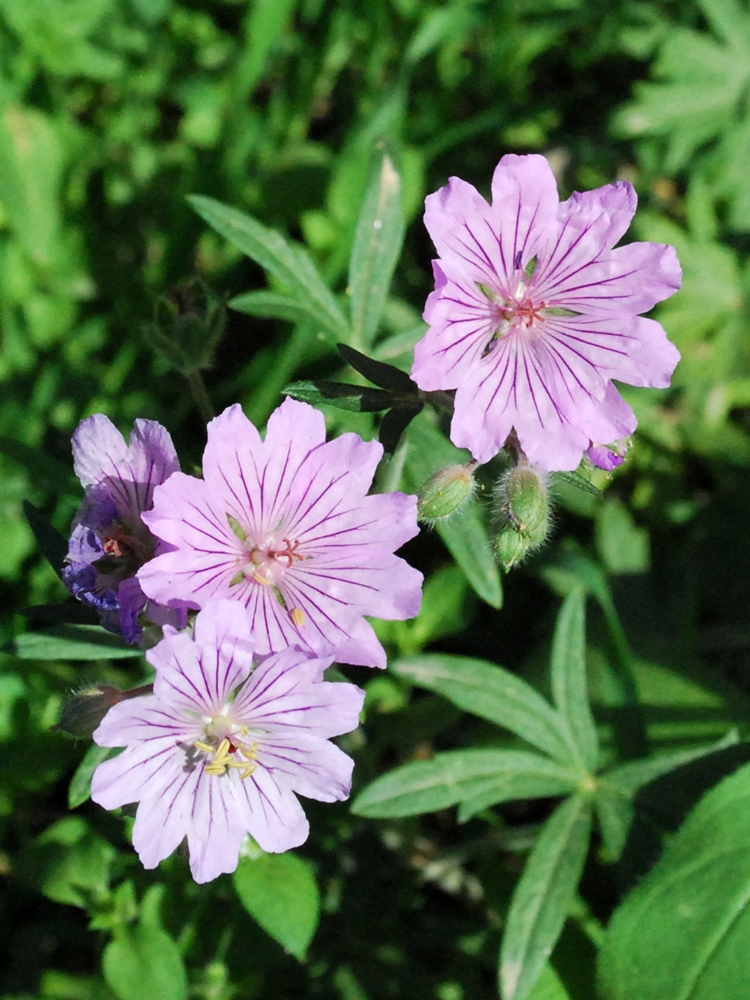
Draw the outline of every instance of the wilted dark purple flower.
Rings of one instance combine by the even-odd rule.
[[[267,657],[253,669],[254,640],[246,613],[235,601],[212,601],[196,617],[194,637],[166,626],[164,639],[145,655],[157,671],[153,694],[114,705],[93,735],[99,746],[126,747],[122,754],[99,765],[92,780],[92,800],[109,809],[138,802],[132,841],[145,868],[154,868],[187,837],[192,875],[201,883],[236,869],[241,842],[249,832],[266,852],[282,852],[305,842],[310,828],[296,795],[329,802],[345,799],[349,795],[353,761],[328,739],[356,728],[365,693],[351,684],[323,682],[323,673],[332,658],[311,658],[296,648]]]
[[[78,599],[96,609],[103,624],[112,631],[121,632],[129,643],[137,641],[142,633],[142,622],[185,624],[186,611],[157,606],[146,597],[135,578],[136,571],[155,554],[156,540],[140,516],[152,506],[154,489],[180,467],[169,433],[157,421],[137,420],[128,445],[107,416],[96,414],[82,421],[73,435],[74,468],[86,492],[74,521],[63,576],[64,583]]]
[[[293,645],[349,663],[385,666],[385,653],[365,615],[403,620],[418,614],[423,576],[393,552],[417,533],[416,497],[395,493],[366,496],[383,448],[350,432],[326,444],[324,416],[308,404],[287,399],[270,417],[264,442],[238,405],[231,406],[209,424],[202,480],[178,472],[155,491],[153,509],[143,517],[165,549],[139,571],[138,578],[145,593],[160,603],[176,598],[202,608],[209,600],[226,597],[245,605],[261,655]]]
[[[651,243],[634,243],[613,250],[632,219],[638,201],[631,185],[623,181],[559,201],[554,176],[545,157],[537,155],[502,157],[493,177],[491,206],[471,185],[457,178],[426,199],[425,223],[440,256],[434,263],[436,285],[423,314],[431,329],[416,348],[413,378],[423,390],[457,389],[451,438],[456,445],[468,448],[479,462],[487,462],[500,450],[513,430],[529,461],[549,471],[576,469],[588,447],[606,445],[631,434],[637,424],[633,413],[614,387],[612,379],[639,386],[666,387],[680,355],[656,321],[638,316],[679,289],[682,274],[673,247]]]

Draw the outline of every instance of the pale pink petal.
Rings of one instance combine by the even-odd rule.
[[[625,233],[635,213],[637,202],[637,196],[632,186],[625,181],[583,193],[574,193],[567,201],[560,204],[557,219],[557,233],[551,238],[542,262],[538,264],[534,276],[534,284],[538,286],[554,285],[559,275],[567,272],[581,262],[586,263],[611,250]]]
[[[473,186],[453,176],[447,185],[428,197],[425,202],[425,224],[443,261],[452,261],[461,266],[472,281],[505,285],[508,273],[505,263],[502,259],[491,221],[492,209]]]
[[[280,853],[298,846],[305,842],[309,834],[309,823],[299,802],[291,789],[283,779],[277,779],[272,772],[260,767],[245,781],[236,781],[238,810],[248,830],[263,850],[272,853]]]
[[[591,315],[633,316],[647,311],[681,287],[682,271],[672,246],[650,243],[633,243],[614,250],[592,261],[575,257],[555,271],[551,279],[535,283],[536,293],[549,305]]]
[[[555,177],[545,157],[535,154],[523,156],[509,154],[502,158],[495,170],[492,181],[492,212],[493,228],[498,240],[505,273],[509,275],[527,266],[533,258],[543,252],[549,239],[550,229],[556,218],[559,202]]]
[[[240,848],[248,828],[238,804],[235,788],[238,782],[229,778],[202,774],[195,791],[187,829],[191,873],[196,883],[204,883],[212,880],[221,874],[233,872],[237,868]]]
[[[264,739],[262,748],[259,754],[259,765],[269,770],[277,780],[282,781],[296,793],[315,800],[329,802],[346,800],[350,793],[354,761],[329,741],[310,736],[290,735],[272,733]]]

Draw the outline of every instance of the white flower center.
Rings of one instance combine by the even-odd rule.
[[[259,745],[257,741],[248,745],[248,727],[244,725],[238,726],[227,716],[223,714],[210,719],[204,728],[205,740],[194,741],[193,746],[209,758],[204,768],[205,773],[220,776],[226,774],[228,768],[240,769],[240,779],[247,779],[255,770]]]

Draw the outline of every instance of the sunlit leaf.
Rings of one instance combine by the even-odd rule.
[[[502,942],[500,960],[500,981],[503,1000],[525,1000],[539,978],[561,932],[580,879],[588,847],[591,825],[591,803],[583,797],[573,796],[560,805],[545,824],[527,860],[520,880],[514,892]]]

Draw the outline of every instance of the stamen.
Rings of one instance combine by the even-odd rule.
[[[294,608],[291,612],[292,622],[298,627],[302,627],[306,622],[306,616],[304,611],[300,608]]]
[[[221,776],[227,774],[227,768],[233,768],[241,771],[239,779],[243,780],[250,776],[257,768],[256,761],[260,743],[254,742],[249,748],[233,737],[234,742],[225,736],[216,747],[204,741],[194,741],[194,747],[213,757],[204,765],[204,774]],[[246,736],[249,728],[244,724],[240,729],[241,735]],[[233,755],[238,753],[245,759],[237,759]]]

